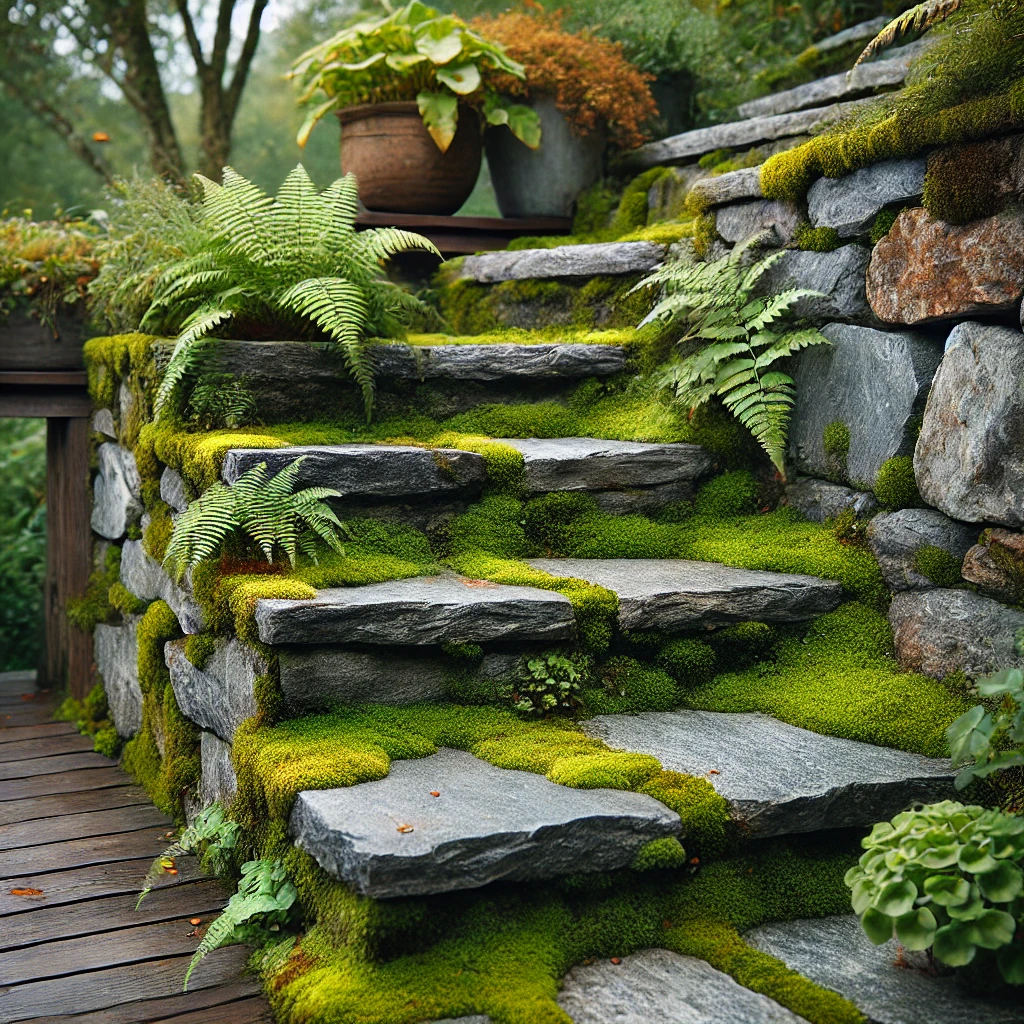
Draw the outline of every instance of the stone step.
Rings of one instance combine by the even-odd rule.
[[[548,249],[531,249],[493,252],[464,258],[455,280],[468,280],[483,284],[493,284],[515,280],[544,279],[573,279],[645,273],[661,262],[667,247],[651,242],[612,242],[560,246]]]
[[[348,788],[299,792],[290,819],[290,831],[296,845],[310,853],[331,876],[346,882],[360,895],[382,898],[422,895],[475,888],[500,880],[529,881],[584,871],[606,871],[627,866],[646,841],[680,834],[680,818],[650,796],[606,789],[582,790],[560,786],[535,773],[497,768],[462,751],[445,748],[423,759],[393,761],[388,777]]]
[[[575,1024],[807,1024],[803,1019],[765,995],[747,989],[703,960],[655,947],[612,961],[607,959],[575,967],[566,976],[557,1001]]]
[[[437,645],[447,642],[522,642],[542,644],[569,641],[575,636],[575,623],[570,600],[557,592],[530,587],[507,586],[450,574],[429,577],[417,577],[364,586],[322,590],[311,600],[262,599],[257,603],[256,620],[261,641],[272,644],[310,644]]]
[[[703,630],[742,621],[795,622],[811,619],[837,608],[843,591],[839,583],[809,576],[735,568],[716,563],[674,559],[594,559],[542,558],[529,560],[530,565],[556,576],[578,578],[614,591],[619,597],[618,622],[623,629],[680,632]]]
[[[140,600],[146,601],[163,600],[171,607],[178,619],[183,632],[187,634],[201,633],[206,627],[202,610],[194,598],[187,577],[179,584],[173,581],[158,562],[144,551],[142,541],[127,540],[122,547],[120,571],[120,580],[127,590]]]
[[[845,915],[761,925],[745,933],[744,938],[751,946],[775,957],[824,988],[832,990],[852,1001],[874,1024],[950,1024],[956,1020],[976,1024],[1020,1024],[1023,1012],[1019,993],[1009,990],[1003,994],[967,989],[954,973],[939,974],[925,952],[913,952],[900,947],[894,939],[879,947],[869,941],[855,915]]]
[[[912,61],[924,51],[925,47],[922,42],[898,48],[883,60],[865,63],[851,69],[790,89],[743,103],[737,107],[738,114],[745,119],[783,114],[824,105],[839,100],[848,100],[886,87],[902,85]]]
[[[916,802],[930,802],[953,797],[953,771],[949,761],[814,733],[756,713],[724,713],[684,710],[669,712],[646,712],[635,715],[602,715],[584,724],[584,731],[612,747],[657,756],[665,769],[706,777],[731,806],[732,815],[758,838],[838,828],[870,825],[889,818]]]
[[[694,159],[721,148],[747,147],[763,142],[805,134],[846,117],[872,102],[871,98],[834,103],[812,109],[746,119],[693,130],[646,144],[626,154],[622,159],[623,165],[637,171],[660,165],[671,165]]]

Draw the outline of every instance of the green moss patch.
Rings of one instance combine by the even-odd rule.
[[[943,684],[919,674],[900,673],[893,654],[891,630],[883,614],[857,603],[850,603],[818,619],[805,635],[793,630],[774,647],[771,661],[760,663],[740,672],[724,674],[688,693],[685,703],[696,709],[726,712],[760,712],[813,731],[916,752],[934,757],[949,756],[944,733],[948,725],[971,706],[967,700],[950,692]]]

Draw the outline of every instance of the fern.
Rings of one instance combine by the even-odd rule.
[[[255,326],[264,336],[308,338],[324,337],[333,343],[363,394],[367,417],[373,409],[373,367],[364,341],[370,336],[399,336],[412,315],[429,313],[422,303],[385,278],[381,264],[396,254],[418,248],[440,255],[432,243],[420,235],[390,227],[356,232],[357,186],[352,174],[340,179],[322,193],[317,191],[301,164],[288,175],[274,199],[230,168],[225,168],[222,185],[196,174],[203,193],[200,224],[207,234],[201,248],[160,269],[142,327],[174,330],[178,338],[157,392],[156,411],[165,414],[170,400],[196,370],[198,343],[215,334],[251,334]]]
[[[793,378],[773,366],[799,350],[829,341],[814,328],[778,332],[770,328],[785,320],[798,300],[821,294],[805,289],[791,289],[777,295],[754,296],[755,287],[783,253],[779,251],[748,264],[747,252],[753,241],[710,263],[677,259],[664,264],[632,289],[660,288],[662,296],[639,326],[655,322],[682,329],[679,356],[660,370],[655,381],[672,392],[676,400],[689,406],[692,411],[716,397],[759,442],[781,475],[785,478],[785,454],[788,426],[796,395]]]
[[[924,0],[889,22],[861,53],[853,67],[856,67],[901,37],[911,32],[925,30],[946,19],[961,6],[963,0]]]
[[[240,379],[229,373],[206,373],[200,375],[191,393],[186,411],[188,418],[204,430],[219,428],[234,429],[244,424],[250,425],[255,422],[257,413],[255,397],[246,385],[244,378]]]
[[[269,479],[266,464],[262,463],[246,471],[231,487],[217,481],[176,518],[163,565],[179,581],[189,568],[217,553],[228,536],[237,531],[256,545],[268,562],[273,562],[276,551],[282,550],[294,567],[300,552],[315,561],[318,539],[340,553],[344,550],[339,536],[348,530],[325,502],[326,498],[342,496],[338,490],[314,486],[295,492],[294,485],[305,456],[301,456]]]
[[[221,946],[239,942],[258,940],[279,929],[288,920],[289,912],[297,899],[297,892],[281,861],[255,860],[241,865],[242,876],[236,893],[232,895],[222,913],[209,926],[190,962],[184,981],[183,990],[187,990],[188,981],[195,968],[208,953]]]
[[[239,826],[225,817],[224,810],[219,803],[214,803],[199,812],[177,841],[169,845],[153,862],[147,874],[136,907],[136,911],[161,876],[174,869],[175,857],[192,854],[201,856],[205,867],[217,875],[225,871],[238,838]]]

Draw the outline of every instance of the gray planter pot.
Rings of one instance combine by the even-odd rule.
[[[485,150],[499,209],[504,217],[572,216],[577,195],[600,178],[606,134],[603,125],[584,138],[576,135],[552,99],[542,98],[533,104],[539,115],[542,129],[542,141],[538,150],[531,150],[514,137],[506,126],[490,127],[485,134]]]

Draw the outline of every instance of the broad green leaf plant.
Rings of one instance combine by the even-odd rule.
[[[878,823],[862,844],[866,852],[844,878],[852,891],[853,910],[860,916],[863,929],[873,943],[880,946],[894,937],[908,950],[930,950],[937,959],[950,967],[963,967],[977,960],[993,959],[1006,983],[1024,986],[1024,818],[950,800],[898,814],[890,823]]]
[[[317,123],[331,111],[357,105],[398,101],[415,101],[426,128],[439,149],[445,153],[455,135],[461,105],[480,109],[488,125],[507,125],[514,135],[532,149],[540,145],[540,125],[537,113],[528,106],[507,102],[488,83],[489,73],[503,72],[523,79],[523,67],[507,56],[503,48],[472,31],[463,20],[414,0],[381,19],[359,22],[304,53],[294,63],[290,76],[301,81],[300,103],[309,105],[309,112],[298,134],[298,144],[304,146]]]
[[[178,336],[156,396],[157,415],[166,415],[177,387],[200,366],[201,343],[215,334],[254,339],[328,340],[341,353],[347,368],[361,389],[368,417],[373,405],[373,368],[365,343],[369,336],[399,337],[412,316],[426,312],[422,302],[387,279],[381,265],[397,253],[418,249],[440,255],[433,243],[418,234],[391,227],[356,232],[358,204],[356,179],[351,175],[338,179],[325,191],[319,193],[301,164],[290,173],[274,199],[230,168],[225,168],[222,185],[196,174],[203,193],[200,223],[208,232],[199,250],[164,267],[155,284],[153,300],[142,321],[142,329],[178,331]]]
[[[976,682],[980,696],[999,699],[998,707],[993,711],[979,704],[955,720],[946,731],[954,765],[962,767],[955,780],[956,789],[962,790],[976,778],[984,778],[995,772],[1024,767],[1024,670],[1006,669]]]
[[[341,537],[347,529],[323,499],[342,496],[339,491],[324,487],[313,487],[295,491],[294,486],[305,457],[300,457],[270,478],[265,462],[246,470],[230,487],[218,480],[176,518],[163,565],[173,577],[180,580],[188,569],[218,552],[229,535],[239,533],[255,545],[270,564],[281,550],[294,567],[299,552],[316,561],[318,541],[322,541],[335,551],[343,552]]]
[[[795,400],[795,380],[775,365],[804,348],[830,342],[814,328],[788,329],[783,325],[797,301],[821,294],[807,289],[791,289],[776,295],[755,295],[759,281],[784,254],[782,250],[750,262],[746,256],[755,239],[714,261],[703,262],[680,257],[668,261],[637,284],[633,290],[659,289],[661,298],[638,326],[657,323],[682,331],[677,343],[679,354],[656,373],[655,382],[668,389],[677,401],[693,411],[716,397],[752,433],[784,479],[788,425]]]

